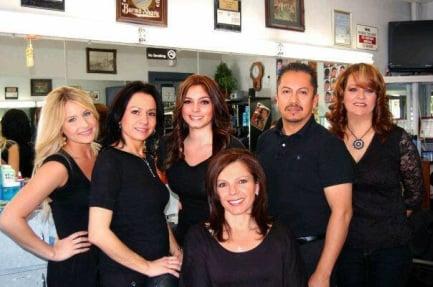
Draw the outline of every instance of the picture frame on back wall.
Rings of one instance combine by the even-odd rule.
[[[50,79],[31,79],[31,96],[46,96],[52,89],[52,80]]]
[[[86,57],[87,73],[100,73],[117,74],[117,62],[116,58],[117,50],[113,49],[106,49],[86,48]]]
[[[266,27],[304,32],[305,31],[304,14],[304,0],[265,0],[266,23]]]
[[[352,17],[350,12],[343,11],[339,10],[333,10],[333,17],[332,15],[333,22],[334,40],[334,44],[347,47],[352,47]]]
[[[5,87],[5,99],[18,99],[18,87]]]
[[[21,6],[26,7],[36,8],[52,10],[61,11],[65,11],[65,0],[21,0]]]
[[[143,0],[139,1],[135,0],[116,0],[116,20],[122,22],[130,22],[140,24],[156,26],[160,26],[167,27],[167,0]]]

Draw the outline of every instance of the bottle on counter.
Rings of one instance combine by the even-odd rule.
[[[1,196],[1,200],[5,200],[7,201],[11,200],[20,189],[21,185],[21,182],[17,181],[16,178],[14,169],[9,165],[1,165],[0,168],[0,174]]]

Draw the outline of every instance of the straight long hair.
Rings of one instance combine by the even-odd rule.
[[[248,170],[254,179],[255,183],[259,185],[259,191],[255,198],[252,209],[251,217],[254,219],[259,229],[259,233],[263,236],[267,234],[271,221],[268,215],[267,204],[266,181],[266,176],[261,166],[252,153],[244,149],[232,148],[220,152],[210,161],[206,176],[206,187],[210,209],[209,224],[209,228],[219,242],[224,242],[224,231],[228,232],[228,237],[230,237],[230,227],[225,218],[225,210],[221,203],[217,190],[217,183],[218,177],[224,168],[225,168],[230,164],[236,162],[242,163]]]

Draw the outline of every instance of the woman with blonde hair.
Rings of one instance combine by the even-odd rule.
[[[392,122],[392,116],[389,109],[384,79],[377,69],[372,65],[360,63],[350,66],[338,76],[333,100],[327,117],[331,125],[331,131],[343,140],[352,157],[355,174],[353,189],[353,215],[345,246],[340,256],[338,275],[338,286],[405,286],[412,258],[409,246],[411,234],[407,219],[413,210],[419,208],[422,198],[422,175],[420,158],[409,134]]]
[[[88,199],[90,187],[90,178],[95,161],[97,150],[93,143],[98,133],[98,115],[89,96],[81,90],[68,87],[61,87],[52,91],[47,97],[41,113],[36,141],[35,171],[31,180],[6,207],[0,219],[0,228],[22,247],[38,256],[48,260],[48,267],[47,274],[48,286],[96,286],[96,251],[89,242],[87,236],[88,214]],[[44,201],[49,201],[58,236],[58,240],[51,246],[39,238],[32,230],[26,221],[28,217]]]

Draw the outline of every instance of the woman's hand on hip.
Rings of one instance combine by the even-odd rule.
[[[169,273],[176,277],[179,277],[179,273],[181,266],[181,262],[178,257],[174,256],[168,256],[152,261],[148,261],[148,265],[146,271],[143,273],[149,277],[159,276],[160,275]]]
[[[87,252],[90,248],[91,244],[88,240],[87,233],[89,232],[85,231],[79,231],[72,234],[65,238],[56,241],[53,247],[54,252],[52,261],[62,261],[68,259],[73,256],[80,253]]]

